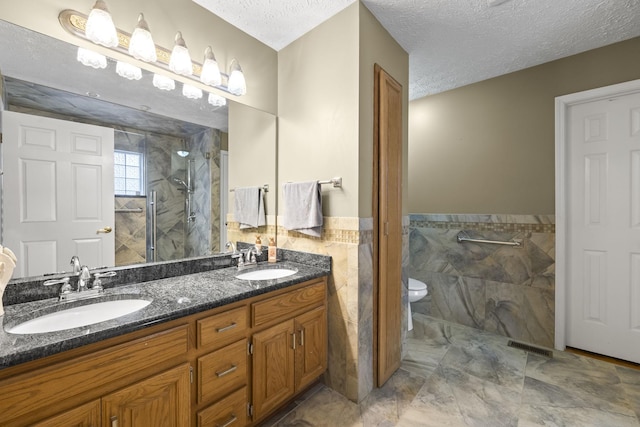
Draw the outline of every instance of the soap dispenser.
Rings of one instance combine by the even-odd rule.
[[[269,237],[268,254],[268,261],[269,263],[273,263],[277,262],[277,248],[275,243],[275,239],[273,237]]]
[[[261,237],[260,235],[256,235],[255,245],[256,253],[257,255],[261,255],[262,251],[262,246]]]

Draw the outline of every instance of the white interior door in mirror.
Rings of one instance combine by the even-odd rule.
[[[68,271],[71,257],[78,254],[82,263],[91,268],[114,265],[114,232],[107,232],[114,226],[113,163],[114,133],[113,129],[6,111],[2,113],[3,139],[2,149],[3,155],[3,244],[17,253],[18,264],[13,277],[37,276],[46,273]]]

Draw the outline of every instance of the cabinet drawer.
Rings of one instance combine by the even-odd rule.
[[[244,387],[235,392],[216,403],[197,413],[198,427],[239,427],[247,425],[247,389]]]
[[[198,402],[201,403],[216,400],[233,390],[247,383],[247,341],[244,339],[233,344],[198,358]]]
[[[277,321],[285,320],[291,318],[300,312],[305,311],[314,306],[321,304],[325,301],[326,286],[323,280],[314,284],[267,299],[263,301],[252,304],[253,326],[260,326]]]
[[[226,311],[197,321],[197,344],[198,348],[206,348],[204,347],[219,348],[233,342],[245,336],[248,324],[248,317],[246,305],[238,308]]]

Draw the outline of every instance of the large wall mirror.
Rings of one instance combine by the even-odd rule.
[[[244,177],[243,152],[248,156],[247,171],[254,171],[254,179],[245,185],[267,184],[276,189],[276,164],[261,163],[257,175],[251,159],[257,157],[264,159],[256,149],[247,150],[229,147],[234,144],[251,147],[251,142],[234,137],[233,126],[229,125],[229,110],[233,111],[235,127],[242,126],[241,139],[252,139],[244,130],[256,128],[257,124],[242,122],[256,117],[275,130],[275,116],[228,101],[224,107],[208,104],[207,93],[200,99],[190,99],[182,95],[182,84],[177,81],[173,91],[161,91],[152,85],[153,74],[143,71],[143,78],[133,82],[116,75],[116,62],[109,60],[106,70],[85,67],[75,59],[78,47],[0,20],[0,70],[3,80],[4,98],[2,163],[2,244],[17,252],[20,264],[13,278],[68,271],[71,255],[79,255],[82,263],[92,268],[129,265],[210,255],[224,251],[230,181],[227,166],[233,155],[231,182],[245,186],[244,179],[233,181],[233,176]],[[70,143],[88,156],[85,162],[67,154],[44,154],[40,157],[30,155],[45,146],[48,151],[56,134],[81,135]],[[255,129],[261,140],[259,148],[275,159],[276,133],[265,142],[264,132]],[[82,237],[74,234],[78,223],[89,224],[89,235]],[[68,170],[69,187],[60,184],[60,169]],[[73,222],[67,224],[61,211],[69,207]],[[35,151],[7,148],[9,144],[32,147]],[[268,215],[275,215],[275,201],[267,203]],[[107,129],[108,143],[102,143],[101,129]],[[90,157],[97,152],[102,162],[92,163]],[[21,129],[12,135],[11,127]]]

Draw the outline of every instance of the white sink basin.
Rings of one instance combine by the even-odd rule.
[[[289,269],[281,268],[283,269],[275,268],[267,269],[255,270],[239,274],[234,277],[245,280],[268,280],[282,278],[295,274],[298,271]]]
[[[14,334],[28,334],[52,332],[90,325],[120,317],[135,312],[149,305],[151,301],[139,299],[123,299],[91,303],[43,315],[21,323],[6,330],[8,332]]]

